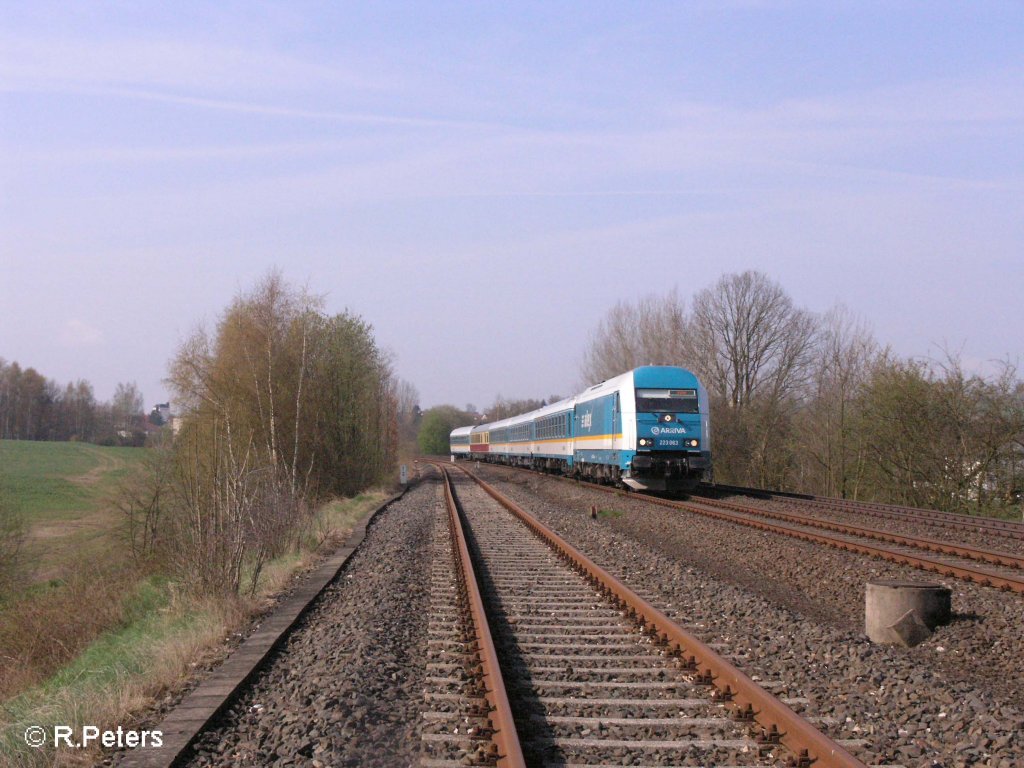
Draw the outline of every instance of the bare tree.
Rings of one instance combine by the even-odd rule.
[[[802,410],[798,432],[798,455],[803,459],[804,471],[802,487],[820,494],[857,498],[863,473],[867,447],[857,426],[857,402],[880,350],[865,322],[844,306],[838,305],[822,317],[811,367],[810,395]]]
[[[214,338],[201,329],[184,342],[172,362],[169,381],[187,418],[175,447],[177,466],[174,520],[177,544],[174,550],[180,568],[198,568],[188,552],[214,558],[217,571],[200,579],[202,589],[212,589],[215,579],[222,579],[236,592],[240,586],[239,575],[243,560],[254,585],[264,561],[286,547],[306,517],[318,478],[330,477],[336,468],[330,460],[318,461],[318,427],[324,419],[323,394],[343,373],[325,362],[324,348],[329,339],[329,322],[318,312],[319,300],[288,286],[278,272],[272,272],[251,292],[236,298],[221,318]]]
[[[127,474],[120,482],[114,498],[114,504],[124,516],[125,524],[124,536],[127,540],[128,550],[135,561],[147,561],[161,554],[161,548],[168,544],[167,532],[164,528],[164,513],[173,505],[174,479],[174,454],[166,445],[150,449],[144,458],[139,471]]]
[[[411,421],[415,420],[416,415],[419,411],[419,394],[417,388],[411,383],[403,379],[395,377],[395,396],[397,404],[397,410],[401,419]]]
[[[31,367],[23,369],[17,362],[8,363],[0,357],[0,439],[63,440],[95,441],[99,436],[99,420],[101,415],[112,413],[112,405],[96,403],[91,384],[83,380],[61,386],[54,380],[48,379]],[[111,437],[115,430],[113,418],[106,418],[106,437]]]
[[[808,376],[815,335],[815,321],[809,313],[795,306],[782,287],[760,272],[750,271],[723,276],[714,286],[696,294],[686,338],[693,366],[710,391],[716,427],[717,467],[725,476],[770,487],[784,484],[792,464],[792,415]]]
[[[689,331],[690,350],[707,386],[732,408],[742,408],[761,395],[777,400],[796,391],[806,379],[814,335],[814,323],[811,314],[796,307],[781,286],[760,272],[748,271],[743,273],[723,276],[714,287],[703,290],[695,296]]]
[[[317,322],[321,299],[290,287],[277,270],[269,273],[253,291],[236,299],[229,308],[219,324],[216,355],[217,375],[222,390],[232,395],[229,401],[235,405],[235,420],[238,427],[251,430],[274,470],[287,473],[291,485],[296,490],[301,482],[302,471],[299,466],[299,433],[301,429],[304,396],[303,390],[311,356],[311,326]]]
[[[967,374],[954,353],[938,364],[900,359],[879,347],[863,321],[841,306],[818,318],[796,306],[780,285],[760,272],[726,275],[694,296],[688,316],[675,292],[663,297],[651,296],[634,303],[619,302],[594,330],[580,369],[587,384],[647,363],[678,364],[695,371],[709,390],[715,445],[716,476],[727,481],[858,498],[868,498],[967,511],[1002,510],[1024,495],[1024,385],[1011,364],[1003,363],[992,377]],[[511,411],[501,398],[491,410],[503,415]]]
[[[402,454],[407,455],[413,455],[417,453],[416,441],[422,413],[419,403],[419,394],[415,386],[406,380],[396,377],[393,386],[393,394],[396,404],[396,416],[399,442]]]
[[[529,412],[540,408],[547,404],[545,401],[534,399],[524,399],[508,400],[499,394],[496,398],[495,402],[487,409],[487,417],[489,421],[496,421]]]
[[[56,437],[53,419],[61,391],[55,382],[48,380],[32,367],[22,369],[17,362],[6,364],[0,359],[0,438],[12,439],[46,440]]]
[[[616,304],[595,329],[585,351],[581,369],[585,385],[597,382],[640,366],[649,364],[684,365],[686,361],[686,316],[684,303],[675,289],[663,296],[649,295],[634,303],[622,302]]]
[[[111,405],[114,421],[114,429],[123,437],[130,435],[134,428],[137,420],[144,414],[144,399],[142,394],[139,390],[135,381],[127,383],[117,383]]]

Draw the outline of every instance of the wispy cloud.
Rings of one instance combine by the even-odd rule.
[[[190,108],[229,113],[375,127],[383,126],[434,129],[491,129],[508,127],[489,119],[462,119],[426,114],[404,104],[415,89],[410,79],[381,75],[385,62],[364,61],[347,67],[310,58],[286,56],[272,50],[211,43],[152,40],[89,40],[12,37],[0,35],[0,94],[32,93],[102,97],[172,104]],[[333,109],[320,104],[371,105],[385,103],[386,109]]]
[[[350,67],[282,54],[272,49],[239,46],[225,43],[164,39],[143,39],[99,37],[90,40],[67,37],[0,35],[0,79],[8,89],[50,89],[56,87],[139,87],[164,88],[203,93],[315,90],[328,86],[335,90],[384,91],[395,84],[370,67]]]
[[[937,126],[942,124],[1017,123],[1024,121],[1024,70],[1010,68],[987,72],[981,77],[947,77],[898,83],[842,93],[827,97],[787,99],[772,108],[771,112],[788,119],[820,123],[868,124],[926,124]]]
[[[76,318],[68,320],[61,328],[58,337],[60,345],[71,348],[78,348],[93,347],[103,344],[103,334],[99,329]]]
[[[292,106],[193,96],[125,88],[109,88],[100,90],[93,90],[92,94],[170,103],[206,109],[274,117],[297,118],[372,126],[381,125],[426,128],[484,128],[505,127],[485,121],[465,121],[421,116],[347,111],[308,109]]]

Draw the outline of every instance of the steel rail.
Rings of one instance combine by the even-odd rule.
[[[492,742],[497,750],[496,765],[506,768],[525,768],[525,762],[500,669],[498,658],[487,620],[482,597],[476,578],[458,509],[453,494],[447,469],[439,465],[443,480],[445,501],[449,514],[449,526],[453,535],[457,557],[476,636],[476,647],[481,663],[479,673],[490,712],[487,716],[492,733]]]
[[[700,489],[704,491],[715,491],[790,501],[804,505],[850,513],[867,515],[892,520],[918,520],[944,528],[957,528],[982,532],[1005,534],[1013,538],[1024,540],[1024,522],[968,515],[940,510],[934,510],[873,502],[856,501],[848,499],[783,492],[737,486],[713,484],[701,484]]]
[[[908,546],[926,551],[956,556],[1009,568],[1024,569],[1024,557],[1010,553],[964,546],[929,538],[908,536],[878,529],[864,527],[796,514],[741,505],[719,499],[706,499],[700,503],[716,506],[745,514],[750,514],[791,523]]]
[[[463,468],[458,467],[494,499],[512,513],[604,593],[626,610],[628,615],[658,637],[674,656],[683,660],[684,667],[697,674],[697,679],[714,687],[721,701],[732,702],[737,719],[756,722],[763,729],[759,741],[764,745],[780,743],[797,756],[798,765],[834,768],[865,768],[864,764],[794,711],[699,639],[681,627],[592,560],[502,493]]]
[[[841,550],[854,552],[905,565],[951,578],[957,578],[1006,591],[1024,593],[1024,577],[1007,576],[973,566],[952,564],[927,557],[905,553],[879,546],[838,538],[825,534],[796,529],[789,526],[746,517],[736,513],[658,497],[640,494],[635,499],[648,503],[675,509],[679,509],[704,516],[761,530],[772,532],[813,543],[822,544]],[[588,488],[620,496],[625,495],[622,490],[589,483]],[[572,481],[571,479],[550,475],[558,479]]]

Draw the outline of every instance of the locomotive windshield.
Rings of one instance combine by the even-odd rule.
[[[696,389],[636,389],[636,409],[638,413],[664,412],[683,413],[698,413],[698,401]]]

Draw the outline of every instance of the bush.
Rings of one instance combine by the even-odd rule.
[[[4,603],[16,590],[21,585],[25,575],[24,543],[26,536],[26,529],[23,518],[15,512],[3,489],[0,489],[0,603]]]
[[[450,447],[450,432],[457,427],[472,424],[472,417],[452,406],[442,405],[427,410],[423,415],[418,436],[418,443],[420,451],[425,455],[444,455],[449,453]]]

